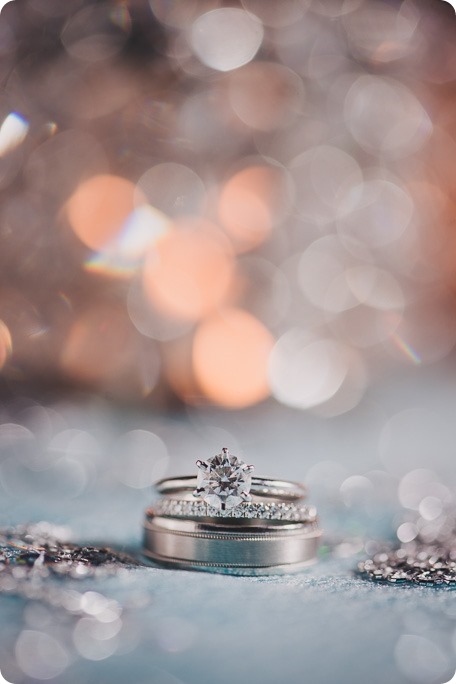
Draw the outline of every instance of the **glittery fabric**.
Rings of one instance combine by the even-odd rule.
[[[397,667],[397,651],[404,634],[416,636],[418,646],[421,640],[430,652],[426,679],[418,669],[419,660],[408,668],[415,674],[412,681],[442,682],[451,669],[451,635],[456,625],[454,598],[449,592],[419,588],[399,588],[375,586],[351,577],[351,561],[326,561],[302,574],[291,577],[252,579],[154,569],[137,569],[120,578],[96,583],[84,581],[81,589],[101,590],[120,605],[124,605],[122,616],[124,633],[121,637],[122,650],[99,661],[79,657],[52,680],[64,684],[83,681],[95,684],[104,676],[112,682],[132,681],[171,684],[215,681],[212,672],[217,672],[216,682],[231,683],[234,657],[240,681],[261,681],[273,684],[285,676],[299,678],[308,672],[315,683],[341,682],[406,683],[411,680]],[[18,635],[23,600],[1,599],[7,609],[4,615],[2,662],[8,662],[8,647]],[[71,653],[71,637],[81,620],[91,620],[76,614],[70,619],[58,609],[45,609],[45,616],[52,616],[53,630],[59,630],[59,640]],[[86,656],[98,656],[96,649],[90,650],[83,639],[78,645]],[[206,645],[203,659],[199,647],[202,639]],[[413,640],[409,650],[412,659],[414,646]],[[44,627],[33,624],[34,632]]]
[[[57,401],[40,406],[40,415],[65,417],[65,425],[39,438],[38,413],[33,424],[34,461],[27,454],[32,426],[12,404],[0,431],[0,508],[4,525],[44,520],[58,526],[69,547],[108,548],[138,560],[139,566],[104,564],[92,574],[78,577],[54,572],[42,578],[39,564],[29,597],[6,587],[0,597],[0,668],[5,678],[17,684],[44,681],[68,684],[132,681],[136,684],[231,684],[235,681],[271,684],[290,679],[317,684],[385,684],[441,684],[450,679],[456,666],[454,636],[456,625],[455,592],[449,587],[383,585],[367,581],[354,574],[359,561],[378,552],[380,543],[394,544],[396,532],[410,534],[419,519],[425,535],[437,519],[435,498],[451,499],[454,485],[451,444],[456,443],[456,426],[452,417],[453,384],[449,376],[424,368],[418,375],[401,377],[396,385],[379,385],[357,411],[327,421],[269,406],[248,413],[200,413],[165,418],[117,409],[98,399],[69,402]],[[148,470],[124,470],[122,456],[115,451],[119,442],[135,454],[131,433],[141,431],[154,436],[155,444],[166,444],[165,468],[156,467],[163,455],[151,456],[158,477],[190,473],[195,460],[218,452],[223,443],[255,464],[258,474],[305,480],[326,532],[318,564],[294,576],[247,578],[169,570],[143,565],[140,552],[143,511],[151,502]],[[79,472],[73,465],[78,462],[86,479],[77,492],[67,474]],[[430,469],[427,445],[433,443],[435,455]],[[62,447],[57,455],[45,445],[57,443]],[[394,454],[402,450],[405,458],[395,466]],[[25,571],[18,565],[19,581]],[[412,442],[413,453],[404,448]]]

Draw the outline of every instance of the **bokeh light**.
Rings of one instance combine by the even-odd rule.
[[[61,35],[61,41],[71,57],[84,62],[96,62],[114,57],[122,49],[131,29],[131,20],[126,6],[118,6],[116,11],[109,2],[102,2],[95,6],[83,7],[73,15],[64,28]]]
[[[247,312],[237,309],[227,309],[204,321],[197,328],[193,345],[193,365],[195,377],[205,396],[217,404],[233,408],[245,407],[265,399],[270,394],[267,379],[267,363],[273,343],[273,337],[262,324]]]
[[[170,217],[175,218],[180,216],[199,215],[204,211],[206,192],[203,182],[193,170],[180,164],[172,163],[163,163],[155,166],[144,173],[139,180],[137,186],[138,192],[137,202],[142,205],[144,195],[151,205]]]
[[[157,435],[145,430],[135,430],[123,435],[116,446],[114,457],[114,466],[116,477],[124,484],[134,489],[142,489],[151,487],[154,482],[164,476],[168,461],[168,455],[166,445]]]
[[[78,187],[69,200],[67,205],[68,219],[75,233],[84,244],[95,250],[105,248],[120,232],[126,220],[134,208],[134,185],[126,179],[114,176],[103,175],[93,177],[83,183]]]
[[[264,25],[276,28],[281,28],[289,25],[301,18],[310,4],[310,0],[283,0],[279,5],[273,0],[243,0],[242,4],[245,9],[255,15],[262,21]]]
[[[298,408],[310,408],[321,404],[330,399],[338,392],[348,372],[348,368],[342,347],[329,339],[314,340],[310,339],[305,331],[291,330],[279,339],[271,356],[270,373],[270,380],[272,391],[275,397],[284,404]]]
[[[299,189],[297,196],[297,206],[303,219],[321,226],[328,224],[347,213],[356,205],[358,192],[362,179],[362,171],[356,160],[344,151],[329,145],[323,145],[307,150],[299,155],[291,162],[290,169],[296,185]]]
[[[355,139],[366,151],[394,158],[403,156],[415,152],[426,140],[432,132],[432,123],[427,113],[417,98],[405,86],[393,80],[374,76],[360,76],[347,92],[344,111],[347,126]]]
[[[395,650],[395,658],[400,671],[403,674],[410,680],[422,684],[431,681],[450,681],[446,678],[450,675],[451,668],[449,659],[442,648],[433,640],[424,636],[413,634],[402,634],[398,639]]]
[[[27,133],[29,126],[28,122],[18,113],[13,112],[6,117],[0,127],[0,157],[2,157],[19,145],[24,139]]]
[[[237,250],[242,252],[253,249],[267,239],[274,225],[284,219],[291,209],[293,188],[287,172],[282,167],[263,164],[248,166],[234,174],[224,185],[221,191],[219,202],[219,220],[232,239]]]
[[[229,84],[229,98],[232,109],[242,122],[254,130],[267,131],[272,131],[278,128],[285,128],[293,122],[304,111],[304,86],[300,77],[291,70],[275,63],[269,63],[261,61],[253,63],[234,72],[231,76]]]
[[[106,246],[91,254],[85,261],[86,270],[97,273],[118,277],[129,277],[135,274],[141,265],[148,250],[160,240],[171,228],[171,221],[167,216],[155,208],[147,204],[142,204],[131,212],[124,222],[121,230]]]
[[[15,652],[17,661],[20,668],[27,676],[40,680],[48,680],[54,678],[62,673],[69,666],[69,658],[67,652],[57,639],[44,632],[32,630],[24,630],[20,634],[15,647]]]
[[[149,253],[144,266],[143,283],[146,295],[159,311],[179,319],[188,320],[198,320],[224,301],[230,288],[233,271],[233,259],[229,244],[219,230],[207,221],[193,220],[181,220]]]
[[[228,309],[240,310],[257,321],[275,343],[266,363],[268,389],[258,393],[258,401],[270,393],[276,402],[329,417],[361,406],[369,388],[389,367],[418,368],[451,359],[456,341],[454,294],[456,279],[454,160],[456,152],[451,64],[455,63],[452,30],[437,8],[364,0],[324,1],[316,0],[238,0],[229,7],[217,0],[131,4],[78,2],[70,11],[52,0],[22,0],[31,17],[20,44],[34,53],[33,63],[17,51],[11,38],[19,25],[20,7],[4,13],[5,97],[0,113],[0,192],[6,193],[1,204],[0,365],[8,381],[46,378],[152,402],[231,403],[213,389],[204,389],[192,360],[201,329]],[[38,31],[42,19],[50,22],[48,34]]]
[[[70,329],[61,354],[60,363],[65,372],[75,382],[106,389],[124,396],[133,396],[137,393],[147,395],[153,388],[158,378],[159,362],[153,348],[149,347],[147,355],[141,351],[141,347],[137,346],[135,357],[142,357],[143,361],[138,367],[131,355],[131,345],[135,345],[134,329],[123,311],[116,309],[106,309],[100,305],[86,310],[74,323]]]
[[[3,321],[0,321],[0,369],[4,366],[12,352],[12,342],[11,335],[8,328]]]
[[[203,14],[193,22],[190,32],[190,42],[195,53],[202,62],[212,68],[222,72],[231,71],[251,61],[259,49],[263,39],[263,29],[262,24],[254,15],[239,8],[219,8]]]

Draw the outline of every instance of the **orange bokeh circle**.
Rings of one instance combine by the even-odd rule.
[[[180,320],[199,320],[225,301],[232,283],[234,263],[229,243],[224,235],[209,222],[201,219],[177,222],[174,229],[164,236],[149,253],[144,266],[143,277],[143,286],[146,297],[162,313]]]
[[[134,208],[135,185],[124,178],[112,175],[98,175],[90,178],[79,185],[67,202],[66,209],[68,220],[74,232],[84,244],[94,250],[99,250],[105,247],[118,235]]]
[[[286,214],[291,202],[290,191],[284,170],[279,167],[263,165],[253,165],[240,170],[228,179],[222,188],[218,203],[218,215],[221,223],[230,237],[237,252],[245,252],[255,248],[268,238],[274,225]]]
[[[230,308],[208,318],[199,325],[194,337],[192,358],[195,379],[206,397],[215,403],[226,407],[240,408],[255,404],[266,398],[270,393],[267,374],[268,363],[274,340],[271,334],[258,319],[242,309]]]
[[[4,322],[0,320],[0,369],[2,369],[12,352],[12,341],[11,334],[8,328]]]

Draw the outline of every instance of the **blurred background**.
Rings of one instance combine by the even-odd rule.
[[[374,593],[349,577],[358,555],[375,553],[382,539],[402,543],[455,539],[456,339],[456,19],[450,4],[439,0],[45,0],[15,0],[2,7],[0,27],[0,524],[45,520],[61,525],[62,535],[140,550],[142,511],[150,503],[152,482],[165,475],[192,473],[194,460],[218,453],[223,445],[255,465],[257,475],[305,479],[326,531],[324,551],[334,558],[298,580],[254,582],[153,571],[100,588],[130,607],[107,633],[97,623],[92,585],[86,603],[91,617],[57,618],[53,608],[27,604],[23,613],[2,597],[2,627],[9,635],[0,646],[1,665],[16,684],[48,679],[64,684],[102,681],[97,663],[116,656],[108,680],[171,684],[216,681],[206,673],[226,662],[216,682],[232,682],[231,652],[238,653],[239,681],[258,681],[257,634],[265,646],[263,684],[310,671],[314,684],[355,682],[439,684],[455,670],[455,608],[416,591],[405,610],[399,589]],[[146,679],[152,651],[158,674]],[[232,608],[245,604],[242,624]],[[322,642],[334,645],[329,659]],[[277,615],[284,632],[277,641]]]
[[[0,360],[3,392],[16,394],[20,388],[85,389],[119,401],[161,408],[216,405],[228,409],[255,406],[270,397],[281,405],[330,417],[349,411],[362,402],[368,387],[384,374],[449,358],[456,341],[454,203],[456,26],[447,2],[335,0],[247,0],[227,5],[213,0],[161,1],[20,0],[6,4],[1,15],[0,198]]]
[[[130,538],[155,478],[174,472],[191,472],[193,460],[228,447],[272,474],[307,479],[322,510],[336,506],[335,527],[356,509],[348,529],[363,536],[384,517],[389,535],[397,506],[425,507],[425,525],[438,518],[454,497],[448,485],[453,484],[456,315],[455,165],[456,153],[456,20],[448,2],[353,0],[248,0],[226,4],[217,0],[172,1],[15,0],[6,4],[1,13],[0,190],[0,483],[5,521],[53,516],[104,536],[107,524],[93,514],[100,509],[100,495],[112,502],[113,492],[131,502],[119,525]],[[369,515],[360,516],[357,506],[368,504]]]

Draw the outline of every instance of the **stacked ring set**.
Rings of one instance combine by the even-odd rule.
[[[198,475],[165,479],[155,483],[156,502],[146,511],[144,530],[144,552],[147,557],[160,564],[170,567],[245,575],[277,574],[292,572],[315,562],[321,535],[315,507],[305,503],[306,489],[302,484],[253,476],[254,467],[245,463],[224,448],[221,453],[204,461],[197,461]]]

